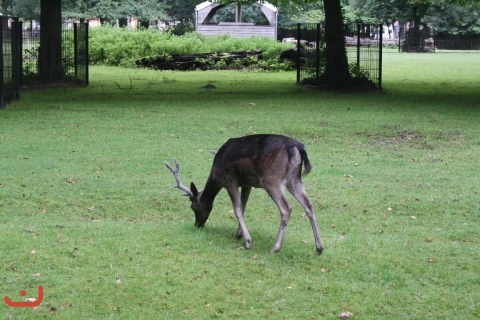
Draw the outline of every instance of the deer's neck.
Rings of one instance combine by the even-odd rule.
[[[208,203],[212,204],[215,198],[222,188],[223,187],[210,176],[207,181],[203,190],[202,193],[200,200],[203,203]]]

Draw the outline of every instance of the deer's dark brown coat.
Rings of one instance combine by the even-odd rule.
[[[213,207],[214,199],[221,189],[225,188],[231,199],[235,214],[238,220],[237,238],[245,237],[246,248],[251,249],[252,241],[244,220],[244,214],[246,206],[252,187],[265,189],[269,195],[279,208],[281,216],[281,223],[275,244],[271,251],[278,252],[281,248],[284,235],[292,209],[285,195],[285,187],[303,207],[310,220],[313,231],[317,253],[320,254],[324,249],[319,235],[318,228],[312,205],[306,194],[301,181],[302,171],[304,165],[304,176],[310,172],[311,166],[303,144],[296,140],[282,135],[259,134],[230,139],[219,149],[215,156],[210,174],[203,190],[199,192],[193,182],[189,189],[181,184],[179,176],[179,165],[176,160],[176,171],[166,161],[165,163],[177,181],[177,187],[185,192],[190,197],[191,205],[196,217],[195,225],[203,228]]]

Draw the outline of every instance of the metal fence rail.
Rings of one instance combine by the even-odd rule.
[[[23,84],[42,82],[39,78],[38,65],[38,51],[40,43],[40,30],[36,29],[32,30],[23,30],[22,23],[16,18],[12,17],[0,16],[0,70],[0,108],[4,107],[8,104],[20,98],[20,91]],[[82,85],[88,85],[89,78],[88,67],[89,60],[88,53],[88,23],[74,23],[72,24],[65,24],[62,33],[62,81],[78,83]]]
[[[0,59],[0,68],[3,72],[0,72],[0,108],[4,107],[8,104],[20,98],[21,78],[21,43],[20,39],[21,29],[21,24],[17,18],[2,16],[0,18],[0,42],[1,46]]]
[[[75,46],[74,57],[74,70],[75,78],[79,81],[84,85],[88,85],[89,81],[89,69],[88,38],[88,23],[74,23],[74,42]]]
[[[76,82],[84,85],[88,85],[88,23],[64,23],[62,30],[62,76],[63,80]],[[38,53],[40,34],[40,30],[25,30],[23,33],[23,65],[24,83],[35,82],[38,78]]]
[[[345,36],[345,40],[347,51],[347,56],[353,76],[363,76],[368,78],[376,87],[381,88],[382,70],[382,25],[359,24],[355,33]],[[321,76],[324,72],[325,64],[324,46],[323,35],[320,24],[313,24],[298,24],[297,31],[297,82],[315,86],[321,86]]]
[[[369,80],[370,80],[379,88],[381,88],[382,73],[381,75],[382,67],[382,25],[368,24],[358,24],[356,34],[354,38],[355,42],[353,45],[354,50],[349,50],[349,44],[348,37],[346,37],[347,49],[347,56],[349,63],[356,63],[356,67],[354,70],[361,73],[366,73]]]
[[[298,24],[297,29],[297,43],[296,47],[297,57],[297,83],[307,81],[316,84],[319,82],[319,77],[322,72],[321,68],[324,68],[324,61],[322,61],[321,52],[322,39],[321,38],[321,24],[305,23],[303,24]]]

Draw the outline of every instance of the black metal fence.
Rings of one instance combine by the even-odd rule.
[[[358,76],[365,75],[374,84],[379,88],[381,88],[382,78],[382,49],[383,45],[382,32],[382,24],[358,24],[357,27],[356,34],[351,37],[346,36],[347,53],[347,57],[350,64],[354,63],[355,67],[350,69]]]
[[[453,35],[437,34],[436,35],[434,31],[434,44],[436,49],[449,50],[480,50],[480,35],[475,35],[461,36]]]
[[[65,22],[63,26],[62,31],[62,80],[69,82],[74,82],[83,85],[88,85],[89,78],[88,69],[88,24],[83,22],[79,23],[69,23]],[[22,38],[23,40],[23,66],[24,84],[35,83],[39,81],[38,64],[38,50],[40,43],[40,30],[24,30]]]
[[[21,78],[21,36],[21,24],[17,18],[2,16],[0,18],[0,43],[1,47],[0,58],[0,68],[2,71],[0,74],[0,108],[4,107],[8,104],[20,98]]]
[[[345,36],[346,50],[352,76],[360,76],[367,77],[377,88],[381,88],[382,72],[382,25],[363,24],[359,24],[356,31]],[[317,86],[321,86],[321,76],[324,72],[325,62],[323,34],[321,28],[321,24],[298,24],[297,33],[297,82],[311,84]]]
[[[306,82],[315,85],[319,84],[319,80],[325,65],[323,51],[321,47],[323,44],[323,40],[321,30],[321,24],[307,23],[302,24],[298,24],[296,37],[297,41],[296,51],[297,62],[296,60],[297,70],[297,83]]]
[[[399,38],[399,51],[404,52],[435,52],[435,45],[433,36],[430,28],[416,28],[412,27],[411,28],[409,24],[405,24],[400,27]]]
[[[0,74],[0,108],[4,107],[8,104],[20,98],[20,92],[22,85],[43,81],[39,78],[38,67],[38,51],[40,43],[40,30],[36,29],[27,29],[23,30],[23,23],[17,18],[4,16],[0,16],[0,68],[2,71]],[[88,23],[65,23],[62,32],[62,65],[63,69],[62,78],[65,82],[74,82],[83,85],[88,85],[89,78],[88,69]]]

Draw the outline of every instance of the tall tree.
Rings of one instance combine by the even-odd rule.
[[[195,5],[202,1],[190,0],[163,0],[163,4],[165,5],[165,9],[168,14],[170,19],[182,22],[188,22],[194,20]]]
[[[5,15],[12,15],[17,17],[21,17],[27,19],[38,19],[40,15],[39,0],[6,0],[0,1],[0,5],[2,8],[2,13]]]
[[[325,71],[323,82],[326,87],[333,89],[341,89],[351,85],[351,76],[349,70],[344,37],[345,28],[344,24],[342,4],[342,0],[323,0],[325,16],[325,21],[324,25],[325,31],[326,62]],[[292,3],[298,3],[302,0],[269,0],[273,5],[283,5],[287,6]],[[255,0],[238,0],[244,3],[250,3],[255,2]],[[229,3],[231,0],[219,0],[220,2]],[[320,0],[310,0],[311,4]]]
[[[46,81],[56,81],[61,79],[63,75],[62,66],[62,52],[61,35],[62,25],[61,0],[40,0],[40,7],[41,11],[40,16],[40,21],[41,29],[40,38],[39,57],[38,64],[40,77]]]
[[[349,86],[351,78],[348,65],[344,35],[345,30],[343,18],[342,7],[340,0],[323,0],[325,13],[325,39],[326,61],[324,79],[323,79],[326,86],[333,89],[340,89]]]

